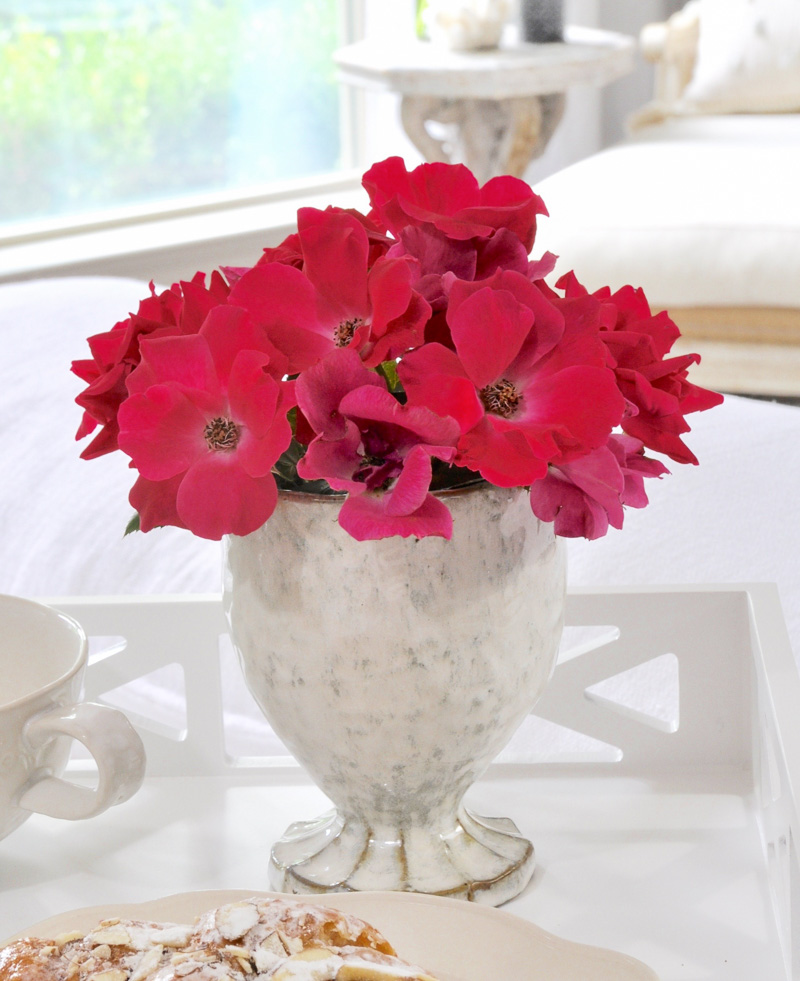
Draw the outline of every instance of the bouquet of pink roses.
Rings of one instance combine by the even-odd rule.
[[[206,538],[249,534],[270,518],[281,488],[340,494],[339,524],[356,539],[452,534],[451,514],[435,490],[482,479],[500,487],[529,487],[531,508],[561,536],[597,538],[623,523],[623,508],[647,505],[643,479],[668,472],[646,449],[683,463],[698,462],[680,437],[689,430],[684,415],[719,404],[723,397],[687,382],[687,371],[697,355],[666,357],[680,332],[665,312],[653,315],[642,291],[628,286],[589,294],[571,272],[550,288],[544,280],[556,263],[552,254],[530,261],[538,215],[547,215],[543,201],[520,179],[498,176],[481,187],[462,165],[425,164],[408,173],[400,158],[388,158],[363,175],[372,211],[300,208],[297,232],[264,253],[252,269],[225,268],[150,294],[128,318],[88,340],[92,358],[73,362],[73,371],[88,385],[76,400],[84,411],[78,439],[101,427],[81,456],[88,459],[120,449],[139,473],[129,496],[141,531],[173,524]]]

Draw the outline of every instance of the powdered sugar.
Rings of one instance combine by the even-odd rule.
[[[21,977],[44,981],[63,981],[63,977],[92,981],[225,981],[245,977],[250,981],[436,981],[427,974],[397,958],[390,944],[376,929],[358,918],[331,908],[288,900],[255,898],[214,908],[190,924],[161,923],[116,919],[106,919],[87,934],[66,934],[55,940],[21,940],[0,951],[0,981],[12,981]]]

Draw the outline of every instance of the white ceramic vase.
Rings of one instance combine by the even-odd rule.
[[[226,608],[247,684],[273,728],[336,808],[321,817],[292,825],[271,852],[272,887],[295,894],[353,890],[394,890],[441,894],[498,906],[520,892],[533,874],[534,850],[509,819],[476,817],[461,804],[465,793],[512,736],[545,687],[553,670],[563,623],[566,572],[563,542],[532,514],[526,491],[480,485],[474,489],[443,493],[454,519],[453,537],[356,542],[337,525],[338,499],[284,492],[272,518],[254,534],[227,539]]]

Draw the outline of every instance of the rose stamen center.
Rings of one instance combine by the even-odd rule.
[[[487,386],[480,391],[480,397],[483,404],[488,411],[506,418],[512,416],[519,406],[522,397],[513,383],[507,379],[500,379],[499,381]]]
[[[227,451],[235,449],[240,439],[240,433],[238,427],[232,420],[221,417],[215,417],[205,428],[203,434],[210,449]]]
[[[334,330],[334,341],[337,347],[344,347],[348,345],[352,339],[356,330],[363,325],[364,321],[360,318],[352,318],[341,322]]]

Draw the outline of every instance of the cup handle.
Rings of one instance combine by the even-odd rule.
[[[75,820],[94,817],[113,805],[126,801],[138,790],[144,780],[146,756],[141,739],[127,718],[118,710],[91,702],[85,702],[49,711],[34,717],[25,725],[24,736],[34,751],[56,735],[66,735],[78,740],[90,751],[97,764],[99,776],[97,787],[92,789],[49,775],[33,776],[18,798],[18,805],[24,809],[54,817]]]

